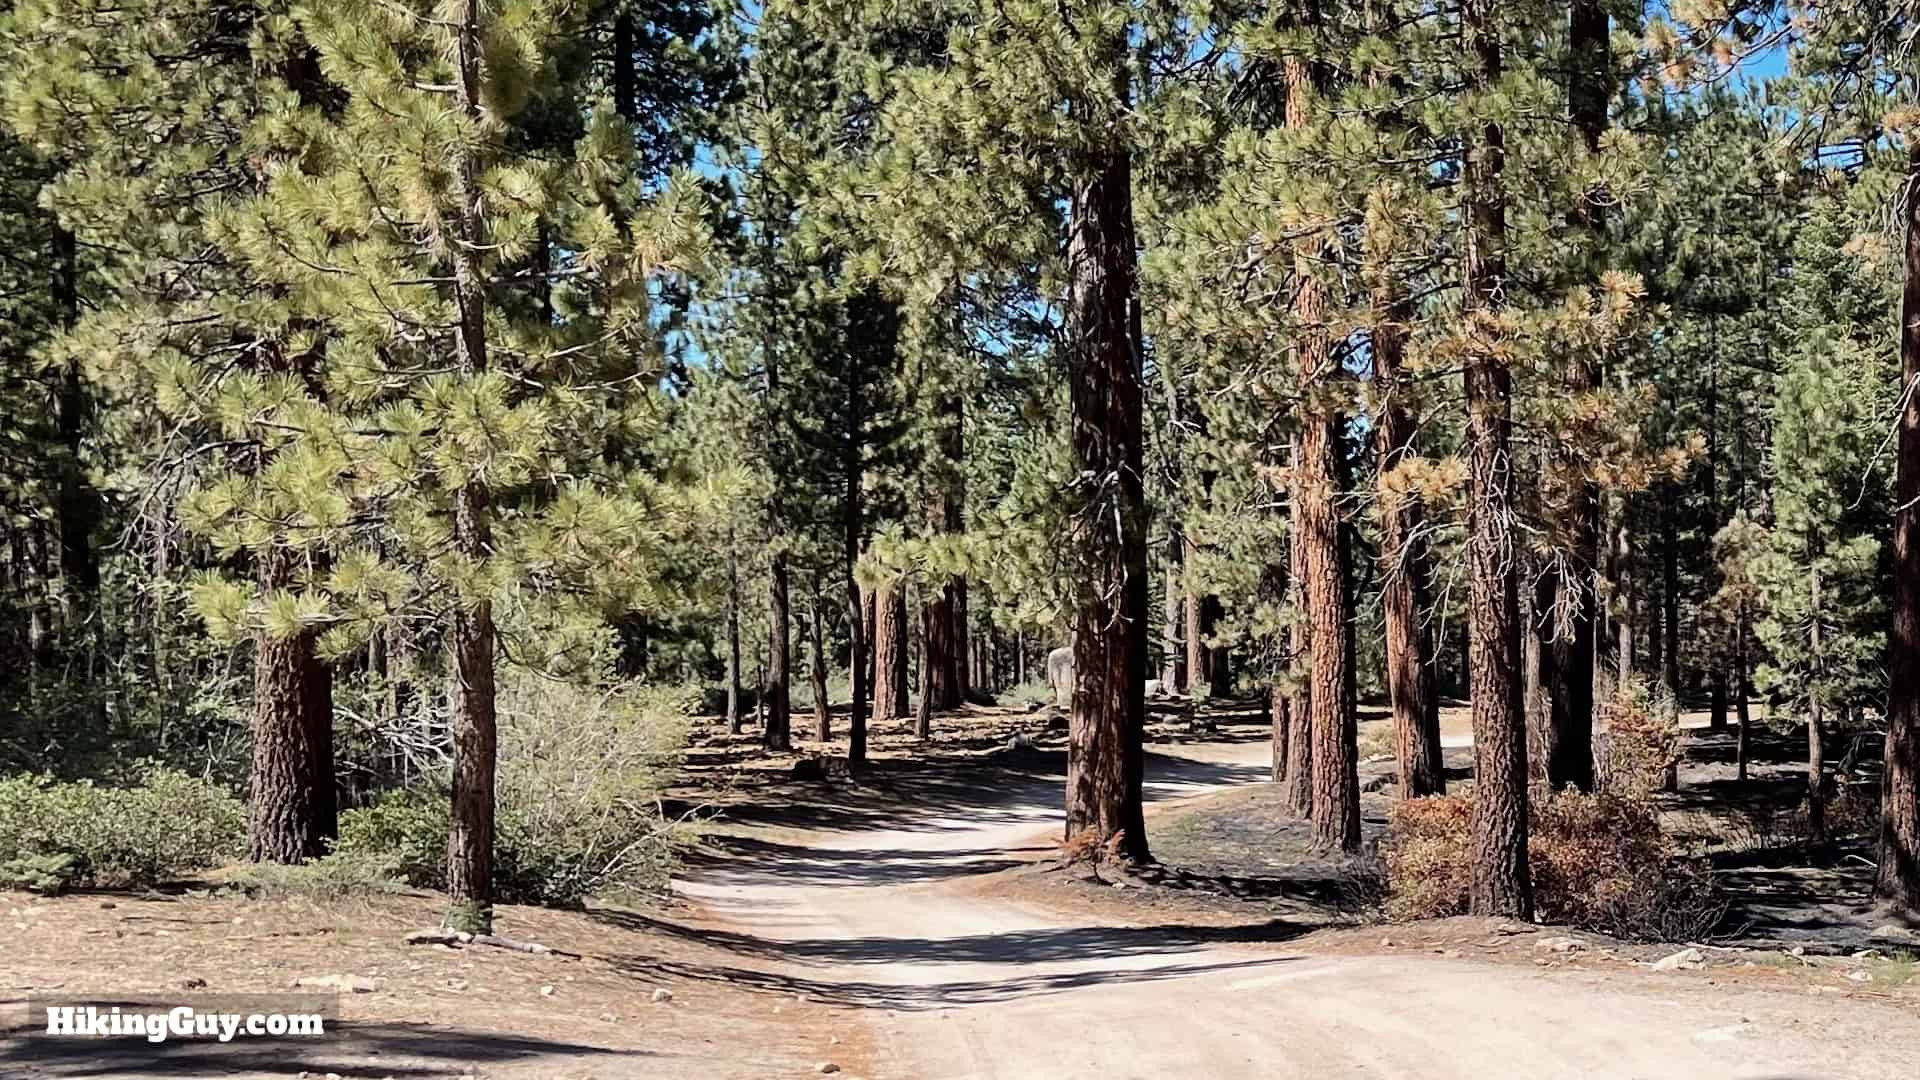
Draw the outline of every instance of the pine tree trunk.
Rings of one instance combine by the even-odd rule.
[[[1920,199],[1912,196],[1920,181],[1920,140],[1909,140],[1900,352],[1904,406],[1900,417],[1896,456],[1896,509],[1892,535],[1893,591],[1888,659],[1889,681],[1882,816],[1874,897],[1910,914],[1920,915]]]
[[[1512,372],[1499,357],[1479,349],[1466,360],[1465,381],[1470,488],[1467,533],[1475,754],[1475,788],[1472,813],[1471,914],[1529,919],[1533,913],[1527,855],[1527,798],[1526,739],[1519,672],[1519,606],[1513,561],[1511,443]],[[1464,141],[1465,306],[1470,319],[1479,312],[1496,313],[1504,303],[1506,224],[1503,185],[1504,131],[1491,121]],[[1473,61],[1469,89],[1484,93],[1500,81],[1502,57],[1494,0],[1463,0],[1463,38]]]
[[[1660,616],[1663,643],[1661,680],[1669,698],[1679,708],[1681,686],[1680,665],[1680,606],[1678,564],[1677,508],[1671,484],[1665,490],[1661,527],[1662,551],[1662,602]]]
[[[1162,626],[1161,631],[1162,661],[1160,679],[1167,692],[1179,692],[1187,690],[1187,667],[1184,649],[1183,590],[1181,580],[1186,544],[1179,503],[1183,466],[1185,413],[1178,380],[1169,364],[1163,360],[1157,365],[1161,379],[1166,413],[1164,463],[1168,504],[1164,516],[1166,533],[1164,550]]]
[[[1627,497],[1623,495],[1617,499],[1609,564],[1616,606],[1614,658],[1616,688],[1623,686],[1633,678],[1636,664],[1634,632],[1637,607],[1633,590],[1631,562],[1631,533],[1628,519],[1629,509]]]
[[[634,120],[638,118],[638,82],[635,64],[636,52],[636,22],[631,3],[622,3],[614,21],[612,68],[613,72],[613,101],[616,113],[625,119]]]
[[[726,712],[726,720],[730,734],[739,734],[743,729],[741,702],[742,682],[742,653],[740,631],[740,608],[741,604],[737,558],[730,528],[727,560],[728,582],[726,630],[728,650]]]
[[[1744,598],[1739,604],[1736,615],[1735,640],[1735,672],[1734,684],[1737,692],[1736,711],[1738,728],[1736,738],[1736,758],[1737,780],[1743,783],[1748,779],[1749,741],[1751,727],[1750,704],[1752,689],[1749,676],[1750,666],[1748,616]]]
[[[1289,752],[1290,722],[1289,709],[1290,699],[1280,684],[1274,683],[1268,687],[1270,726],[1270,779],[1277,785],[1285,782]]]
[[[789,571],[785,555],[777,552],[771,559],[769,589],[769,646],[766,671],[766,682],[761,697],[765,720],[763,728],[767,747],[778,752],[792,748],[790,675],[791,665],[791,609]],[[776,509],[775,520],[780,520]]]
[[[1817,853],[1825,849],[1829,842],[1826,823],[1826,800],[1824,780],[1824,711],[1817,694],[1810,699],[1808,707],[1806,785],[1808,845],[1811,851]]]
[[[870,290],[859,294],[847,303],[847,433],[843,461],[843,556],[845,567],[850,659],[849,768],[861,769],[867,754],[869,708],[874,684],[869,650],[878,621],[878,597],[864,596],[857,579],[857,568],[866,542],[864,500],[866,437],[866,382],[868,370],[882,371],[893,352],[897,325],[890,305]]]
[[[876,618],[873,641],[874,669],[876,683],[873,695],[873,719],[876,724],[895,724],[905,718],[910,708],[908,681],[909,630],[904,587],[897,581],[877,587],[875,603]]]
[[[865,654],[860,663],[870,692],[879,684],[874,669],[876,654],[875,642],[879,619],[877,590],[863,589],[859,591],[860,601],[860,620],[863,631],[863,639],[866,644]],[[855,582],[851,572],[848,578],[849,582]],[[850,652],[849,659],[850,666],[854,660]],[[850,683],[852,673],[850,668]]]
[[[926,605],[922,617],[929,629],[925,656],[930,667],[931,707],[945,710],[957,707],[959,680],[955,668],[957,653],[953,638],[952,585],[948,584],[940,588]]]
[[[1381,599],[1384,625],[1385,670],[1400,794],[1405,799],[1442,793],[1445,785],[1438,726],[1438,701],[1431,654],[1431,634],[1421,621],[1430,604],[1428,552],[1422,534],[1424,511],[1416,496],[1384,490],[1380,494]],[[1373,380],[1380,404],[1374,432],[1378,475],[1384,477],[1414,452],[1415,425],[1406,409],[1401,385],[1408,316],[1405,305],[1382,289],[1375,297],[1376,322],[1372,330]]]
[[[1308,817],[1313,813],[1313,734],[1311,724],[1311,682],[1308,676],[1308,632],[1305,622],[1306,545],[1302,541],[1296,512],[1296,517],[1289,545],[1291,607],[1295,610],[1289,626],[1286,664],[1293,687],[1287,712],[1289,727],[1286,740],[1286,772],[1283,782],[1283,800],[1299,816]],[[1298,480],[1301,470],[1298,443],[1290,451],[1294,482],[1290,503],[1299,506]]]
[[[453,760],[448,857],[449,927],[476,933],[491,932],[496,760],[495,634],[490,597],[458,597],[448,639],[454,676],[452,719]],[[481,206],[483,196],[474,155],[462,149],[455,152],[455,212],[453,248],[456,367],[469,378],[487,369],[485,277],[479,254],[487,245]],[[482,480],[468,479],[454,495],[452,546],[460,558],[477,566],[491,550],[490,493]],[[470,122],[479,123],[482,109],[480,79],[481,48],[479,0],[465,0],[456,39],[460,106]]]
[[[956,706],[966,703],[973,695],[972,657],[970,619],[968,600],[968,582],[963,578],[953,582],[952,610],[954,622],[952,640],[954,647],[953,669],[955,674],[954,689]]]
[[[495,633],[490,600],[480,599],[461,605],[454,613],[449,639],[454,673],[451,716],[453,765],[448,855],[449,927],[475,933],[491,932],[497,736],[494,659]],[[491,543],[486,491],[482,485],[469,483],[456,496],[454,544],[465,558],[483,559]]]
[[[919,677],[914,716],[914,732],[919,741],[928,741],[931,737],[931,716],[934,693],[934,676],[936,668],[930,650],[935,611],[932,605],[922,605],[918,614],[916,636],[919,648]]]
[[[809,643],[811,651],[811,663],[810,670],[816,740],[824,743],[832,740],[828,684],[827,659],[825,652],[822,601],[818,572],[812,578],[809,611]]]
[[[90,604],[99,587],[99,565],[93,545],[93,533],[99,514],[97,499],[87,482],[81,453],[88,399],[78,364],[70,360],[61,371],[56,416],[61,444],[57,510],[64,595],[69,599],[83,598]],[[53,300],[62,328],[72,328],[79,318],[78,272],[75,236],[67,228],[56,226],[53,233],[54,265]]]
[[[928,602],[933,631],[927,648],[932,663],[933,707],[947,711],[959,707],[964,699],[964,680],[961,669],[964,651],[958,639],[965,632],[964,609],[964,583],[951,579]],[[947,395],[938,405],[938,422],[940,426],[936,441],[939,459],[931,487],[935,493],[929,507],[930,524],[936,532],[951,534],[962,532],[964,525],[960,475],[964,467],[964,408],[957,395]]]
[[[252,861],[294,864],[326,854],[327,843],[337,832],[331,746],[331,672],[315,655],[315,632],[308,630],[281,639],[262,632],[256,636],[249,811],[249,857]],[[294,555],[277,547],[259,555],[258,582],[263,597],[291,586]]]
[[[1143,475],[1143,399],[1142,352],[1135,309],[1137,288],[1130,157],[1126,148],[1109,147],[1090,151],[1080,163],[1084,176],[1072,199],[1069,219],[1067,327],[1074,469],[1083,480],[1071,528],[1080,567],[1074,616],[1074,689],[1070,714],[1066,797],[1067,837],[1087,834],[1133,861],[1149,858],[1143,815],[1144,682],[1147,668],[1148,592]],[[1115,73],[1117,101],[1130,100],[1124,35],[1112,35],[1099,56]]]
[[[1571,448],[1563,449],[1562,467],[1574,485],[1568,511],[1569,578],[1559,580],[1555,608],[1562,622],[1555,644],[1555,684],[1551,686],[1553,727],[1544,771],[1549,787],[1590,791],[1595,786],[1592,754],[1597,647],[1598,588],[1602,520],[1598,487],[1580,472]],[[1569,115],[1591,153],[1597,153],[1608,122],[1608,105],[1613,83],[1609,45],[1609,15],[1600,0],[1571,0],[1569,23]],[[1599,389],[1603,375],[1593,361],[1577,352],[1569,361],[1566,382],[1569,397],[1579,399]],[[1605,201],[1584,193],[1573,207],[1574,222],[1591,230],[1596,245],[1605,240]]]
[[[1344,472],[1340,441],[1345,425],[1338,403],[1340,374],[1326,339],[1323,287],[1313,271],[1318,238],[1295,241],[1294,342],[1300,418],[1299,463],[1295,478],[1293,516],[1296,542],[1303,549],[1301,591],[1305,603],[1307,652],[1313,836],[1316,849],[1357,852],[1361,841],[1357,763],[1349,538],[1336,508]],[[1285,64],[1287,127],[1300,130],[1308,124],[1308,103],[1313,91],[1306,61],[1292,57]]]
[[[1203,685],[1211,689],[1211,680],[1208,668],[1209,655],[1204,643],[1205,635],[1209,632],[1202,598],[1196,594],[1189,593],[1185,596],[1183,605],[1185,630],[1185,665],[1188,675],[1190,687],[1197,692]]]
[[[1168,690],[1176,692],[1187,689],[1183,634],[1184,624],[1184,597],[1180,581],[1180,575],[1184,560],[1185,540],[1179,524],[1169,513],[1163,598],[1161,682]]]

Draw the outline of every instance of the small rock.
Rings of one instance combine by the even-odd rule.
[[[208,984],[204,979],[197,977],[189,977],[180,982],[181,989],[189,990],[205,988]]]
[[[331,990],[338,992],[357,993],[370,993],[380,988],[384,981],[350,974],[299,977],[291,984],[295,988]]]
[[[1920,945],[1920,932],[1895,924],[1887,924],[1874,929],[1868,936],[1870,941],[1912,945]]]
[[[607,1023],[615,1023],[619,1020],[615,1014],[609,1013],[603,1013],[598,1016],[600,1021]]]
[[[108,901],[103,901],[98,905],[103,909],[110,910],[115,908],[118,906],[114,902]]]
[[[463,978],[451,978],[444,981],[446,988],[453,991],[465,991],[470,985],[468,980]]]
[[[817,1067],[816,1071],[821,1074],[832,1074],[840,1072],[840,1066],[832,1062],[823,1062]]]
[[[838,1045],[841,1040],[836,1036],[830,1036],[829,1041],[829,1045]]]
[[[671,1002],[674,997],[672,992],[664,988],[657,988],[652,991],[651,997],[651,1001],[655,1003],[664,1003]]]
[[[538,993],[542,996],[552,996],[555,991],[555,987],[549,984],[540,986]]]
[[[1852,959],[1863,960],[1874,960],[1881,959],[1883,955],[1880,950],[1874,949],[1865,949],[1857,951],[1852,954]]]
[[[1572,953],[1584,948],[1584,943],[1571,937],[1561,936],[1543,938],[1535,941],[1534,946],[1535,950],[1545,950],[1560,953]]]
[[[1126,889],[1128,886],[1126,882],[1120,881],[1115,881],[1110,883],[1112,888],[1119,889]]]
[[[1805,945],[1795,945],[1788,951],[1790,956],[1799,957],[1804,957],[1806,953]]]
[[[1860,969],[1846,973],[1845,978],[1851,981],[1858,982],[1868,982],[1872,981],[1873,976],[1868,970]]]
[[[1389,937],[1383,937],[1380,941],[1380,946],[1386,948],[1390,948],[1394,946],[1394,941]]]
[[[1655,970],[1663,971],[1684,970],[1695,970],[1704,967],[1704,957],[1697,949],[1688,948],[1664,957],[1652,965]]]
[[[1449,958],[1456,958],[1461,955],[1459,950],[1455,949],[1441,949],[1439,955]]]
[[[1022,731],[1009,738],[1003,749],[1008,752],[1014,752],[1032,749],[1035,745],[1032,739]]]

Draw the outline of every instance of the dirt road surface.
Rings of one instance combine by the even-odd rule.
[[[1124,926],[981,895],[965,879],[1043,855],[1060,827],[1060,785],[1038,779],[941,803],[934,815],[874,820],[701,869],[677,887],[723,926],[762,983],[822,1003],[854,1007],[871,1031],[874,1076],[890,1078],[1304,1078],[1709,1078],[1892,1078],[1920,1076],[1920,1018],[1901,1008],[1867,1001],[1714,984],[1711,972],[1573,971],[1421,955],[1334,956],[1210,927]],[[1263,779],[1267,746],[1257,743],[1191,745],[1148,758],[1148,797],[1160,804]]]

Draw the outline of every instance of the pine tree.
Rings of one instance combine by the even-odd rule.
[[[305,332],[310,369],[299,382],[270,382],[271,425],[285,440],[268,473],[279,510],[333,540],[333,566],[304,593],[269,598],[267,616],[298,632],[331,624],[320,646],[337,654],[392,618],[431,619],[447,647],[453,756],[448,872],[452,925],[484,929],[491,921],[496,684],[504,610],[511,611],[514,659],[533,664],[582,645],[603,606],[645,603],[651,520],[669,494],[627,473],[612,449],[638,427],[649,385],[644,359],[650,339],[647,276],[662,265],[670,238],[687,235],[676,188],[636,222],[631,137],[613,110],[584,108],[585,79],[571,15],[559,5],[506,10],[468,0],[449,17],[376,3],[297,8],[293,18],[342,104],[318,109],[286,99],[266,127],[285,152],[261,194],[222,219],[223,239],[327,335]],[[212,622],[247,619],[246,593],[210,579],[198,599]],[[201,512],[232,527],[264,509],[246,492],[220,490]],[[181,371],[177,393],[193,393],[196,375]]]
[[[125,365],[113,374],[147,390],[171,430],[146,466],[157,477],[174,473],[201,485],[179,507],[184,522],[228,552],[249,552],[263,599],[280,605],[277,616],[248,623],[256,642],[250,851],[256,859],[294,861],[321,854],[335,827],[330,669],[315,654],[314,635],[287,618],[300,573],[325,551],[323,534],[281,513],[277,454],[287,441],[246,414],[300,396],[313,337],[269,285],[230,258],[219,243],[217,221],[224,198],[258,189],[267,181],[258,159],[249,156],[256,123],[291,100],[317,97],[310,56],[275,32],[277,6],[232,0],[156,0],[131,6],[53,0],[14,6],[7,39],[18,49],[7,94],[10,124],[61,156],[65,168],[48,192],[67,236],[106,256],[115,296],[74,332],[74,347]],[[275,506],[232,529],[201,510],[208,502],[244,498]],[[89,563],[81,529],[68,531],[65,547],[76,568]],[[74,410],[83,406],[70,361],[62,396]],[[70,470],[61,483],[69,506],[87,502]],[[207,375],[185,393],[179,387],[202,364]],[[165,131],[159,140],[133,135]]]

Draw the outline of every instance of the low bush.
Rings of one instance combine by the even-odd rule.
[[[0,883],[49,893],[84,886],[147,887],[222,863],[240,852],[246,816],[242,804],[222,787],[172,770],[152,769],[131,787],[97,786],[88,781],[65,783],[43,776],[22,775],[0,779]]]
[[[1605,793],[1589,795],[1569,790],[1530,800],[1528,848],[1536,913],[1542,921],[1583,927],[1634,940],[1694,940],[1710,931],[1726,909],[1706,872],[1676,857],[1651,805],[1643,800]],[[1470,794],[1406,800],[1394,808],[1386,845],[1390,916],[1404,920],[1466,914],[1471,878]]]
[[[403,891],[407,886],[395,863],[387,856],[345,851],[335,851],[322,858],[295,865],[263,863],[247,865],[236,870],[230,881],[231,886],[249,895],[273,897],[296,896],[314,899],[337,899],[350,896],[388,894]]]
[[[1681,758],[1682,738],[1675,707],[1671,702],[1656,702],[1645,681],[1635,678],[1622,683],[1600,709],[1601,732],[1596,744],[1598,776],[1603,789],[1628,798],[1641,797],[1669,786],[1670,776]]]
[[[605,691],[532,679],[503,686],[500,701],[501,746],[496,798],[495,887],[498,901],[572,906],[590,897],[642,894],[663,888],[672,870],[675,850],[685,838],[680,825],[664,818],[660,798],[684,747],[688,713],[698,696],[681,691],[623,687]],[[384,860],[402,880],[421,887],[444,888],[449,797],[444,784],[403,789],[343,815],[336,854]]]
[[[1018,684],[1002,692],[998,697],[1002,704],[1017,706],[1049,705],[1054,703],[1054,692],[1051,686],[1043,681],[1030,681],[1025,683]]]

